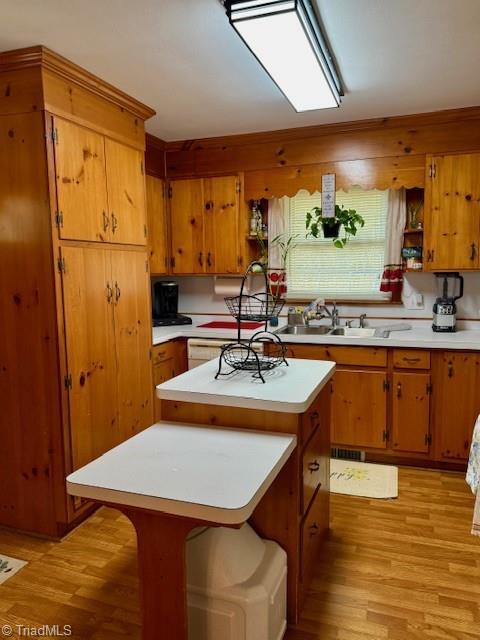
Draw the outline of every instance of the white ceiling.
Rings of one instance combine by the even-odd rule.
[[[158,115],[146,124],[150,132],[166,140],[187,139],[429,111],[480,104],[480,83],[477,78],[480,58],[480,0],[316,0],[347,91],[342,106],[338,109],[296,114],[231,28],[219,0],[0,0],[0,51],[38,44],[44,44],[122,89],[155,109]]]

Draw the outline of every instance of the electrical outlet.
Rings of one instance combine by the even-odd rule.
[[[417,293],[414,295],[415,307],[418,309],[423,309],[424,307],[424,299],[423,294],[419,293]]]

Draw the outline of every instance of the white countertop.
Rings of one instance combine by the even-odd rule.
[[[480,329],[460,329],[455,333],[444,334],[433,332],[429,322],[425,321],[398,319],[392,318],[384,321],[376,320],[371,322],[367,326],[383,326],[403,322],[412,323],[412,330],[392,332],[388,338],[362,338],[319,335],[279,335],[284,343],[296,343],[326,345],[342,345],[373,346],[439,349],[480,350]],[[177,338],[206,338],[232,340],[236,340],[236,330],[199,328],[198,325],[214,320],[233,320],[228,316],[192,316],[193,324],[185,326],[153,328],[153,345],[159,344]],[[242,331],[242,338],[249,338],[260,329],[246,331]],[[279,328],[286,326],[286,318],[280,318]]]
[[[67,477],[67,490],[69,494],[108,503],[158,511],[165,513],[215,523],[235,525],[246,521],[297,445],[295,436],[246,430],[236,430],[219,427],[212,428],[196,425],[160,422],[126,441]]]
[[[161,399],[224,406],[265,410],[300,414],[308,409],[319,392],[334,373],[335,363],[320,360],[288,359],[288,366],[282,364],[271,371],[263,372],[265,383],[252,376],[252,372],[244,371],[236,371],[227,376],[214,377],[218,370],[218,357],[157,386],[157,396]],[[225,364],[223,371],[232,371]]]

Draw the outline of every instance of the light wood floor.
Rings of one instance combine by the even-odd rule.
[[[436,472],[400,469],[400,499],[393,501],[373,501],[352,497],[332,496],[332,531],[323,562],[319,563],[300,625],[287,633],[287,640],[417,640],[471,640],[480,638],[480,539],[470,536],[473,499],[461,475]],[[135,545],[134,532],[128,521],[113,510],[103,508],[61,543],[46,542],[31,537],[0,530],[0,553],[28,560],[30,564],[0,587],[0,624],[39,626],[43,624],[72,625],[72,638],[98,640],[139,639]]]

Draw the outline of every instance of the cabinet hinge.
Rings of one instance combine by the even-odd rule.
[[[382,437],[384,442],[387,442],[389,438],[389,432],[386,428],[383,432]]]
[[[390,384],[388,380],[388,379],[385,378],[383,382],[383,391],[386,392],[390,390]]]
[[[66,264],[65,259],[64,257],[60,257],[57,262],[57,267],[59,272],[62,273],[66,273]]]
[[[63,222],[64,220],[62,211],[57,211],[55,214],[55,223],[58,228],[63,227]]]
[[[147,274],[149,269],[149,264],[147,259],[145,262],[146,270]]]
[[[152,360],[152,349],[149,349],[149,359]]]
[[[432,383],[427,383],[426,387],[426,391],[427,395],[431,395],[433,390],[433,387]]]
[[[64,385],[65,389],[72,389],[72,376],[71,374],[67,374],[64,378]]]
[[[52,137],[52,141],[54,144],[58,144],[59,142],[59,138],[58,129],[56,128],[52,128],[51,137]]]
[[[168,190],[168,198],[172,198],[173,190],[171,185],[169,185]]]
[[[146,239],[147,235],[147,226],[148,225],[144,224],[144,236]]]
[[[140,164],[141,166],[141,174],[144,175],[144,164],[143,159]]]
[[[425,433],[425,445],[431,445],[432,443],[432,435],[427,433],[426,435]]]

